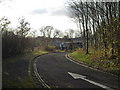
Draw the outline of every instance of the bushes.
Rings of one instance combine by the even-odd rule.
[[[15,35],[12,31],[5,31],[4,33],[3,31],[2,40],[2,57],[5,58],[11,56],[15,56],[13,55],[24,53],[24,51],[29,45],[30,47],[28,39],[20,36],[19,35]]]
[[[31,37],[27,37],[28,33],[30,33],[30,28],[31,30],[30,25],[31,24],[27,21],[26,21],[24,17],[20,18],[19,21],[19,26],[16,26],[18,27],[14,29],[9,27],[10,23],[11,23],[9,19],[5,17],[4,17],[0,19],[0,33],[2,33],[2,58],[6,58],[10,56],[13,56],[18,54],[22,54],[26,51],[32,49],[33,52],[35,45],[36,47],[36,43],[35,39],[37,38],[33,37],[35,38]]]
[[[49,45],[45,47],[45,50],[48,51],[53,51],[51,52],[55,51],[55,46],[51,46]]]
[[[119,64],[120,65],[119,63],[118,65],[118,60],[116,59],[112,59],[108,57],[110,56],[106,57],[104,55],[104,51],[99,50],[95,50],[91,48],[89,48],[90,53],[88,54],[84,54],[86,53],[82,50],[84,49],[79,48],[81,49],[75,49],[77,50],[69,54],[70,56],[76,60],[77,60],[86,64],[89,64],[90,66],[99,68],[105,70],[110,71],[114,71],[112,70],[116,71],[120,70]]]

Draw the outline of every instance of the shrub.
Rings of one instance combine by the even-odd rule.
[[[55,51],[55,46],[51,46],[49,45],[45,47],[45,50],[48,51]]]

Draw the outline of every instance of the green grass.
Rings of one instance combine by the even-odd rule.
[[[104,57],[102,53],[103,52],[97,51],[99,52],[95,51],[96,52],[92,51],[91,52],[91,53],[86,55],[82,49],[79,49],[71,53],[69,53],[69,56],[76,60],[89,65],[95,68],[97,68],[107,71],[113,72],[113,71],[117,73],[119,70],[120,72],[120,64],[119,66],[116,62],[118,61],[116,59],[112,60],[107,57]]]
[[[32,55],[35,56],[47,53],[49,52],[45,51],[34,50],[34,52],[32,52]]]
[[[76,60],[81,61],[88,64],[91,63],[91,60],[89,60],[89,55],[85,55],[85,53],[81,53],[76,51],[74,52],[69,54],[70,56]]]
[[[4,88],[9,88],[10,87],[15,88],[19,88],[20,87],[19,83],[20,82],[14,79],[13,80],[13,76],[12,78],[9,74],[10,73],[4,72],[3,72],[2,76],[3,74],[2,80],[2,84]]]
[[[24,78],[19,80],[19,83],[22,88],[35,88],[36,87],[35,84],[34,85],[31,77],[26,77]]]
[[[10,70],[6,70],[7,64],[8,63],[13,63],[18,61],[19,60],[23,59],[30,60],[30,61],[35,57],[42,54],[49,53],[46,51],[40,51],[36,49],[32,52],[26,53],[22,55],[18,55],[13,57],[8,57],[10,58],[3,59],[3,75],[2,80],[3,78],[2,82],[3,80],[3,87],[8,88],[35,88],[36,86],[33,81],[31,76],[29,76],[29,74],[26,76],[22,78],[16,78],[8,72],[6,72]]]
[[[13,77],[7,74],[7,76],[4,72],[3,76],[4,74],[3,83],[3,87],[6,88],[35,88],[36,87],[32,80],[33,79],[29,76],[25,77],[20,79],[21,78],[16,79]]]

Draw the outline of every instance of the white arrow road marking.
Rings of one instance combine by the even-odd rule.
[[[107,90],[113,90],[115,89],[111,89],[111,88],[101,84],[88,79],[85,78],[87,77],[79,74],[68,72],[69,76],[70,75],[75,79],[81,79],[86,81],[97,86],[98,86]]]
[[[68,74],[70,74],[74,79],[85,78],[87,77],[79,74],[68,72]]]

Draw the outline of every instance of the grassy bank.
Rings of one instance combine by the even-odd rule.
[[[101,70],[103,70],[114,74],[118,75],[118,73],[120,70],[120,66],[117,62],[119,61],[116,59],[111,59],[108,57],[104,57],[103,52],[101,51],[96,51],[90,50],[90,54],[88,54],[86,55],[84,51],[81,49],[77,49],[77,50],[69,54],[69,56],[80,62],[88,65],[92,67],[97,68]]]
[[[23,55],[17,55],[17,56],[4,59],[3,60],[3,69],[2,67],[3,71],[3,75],[2,80],[3,88],[34,88],[36,87],[32,79],[32,78],[28,73],[29,66],[29,62],[35,57],[38,55],[44,54],[49,52],[44,51],[40,51],[36,49],[37,50],[35,50],[32,52],[27,53]]]

